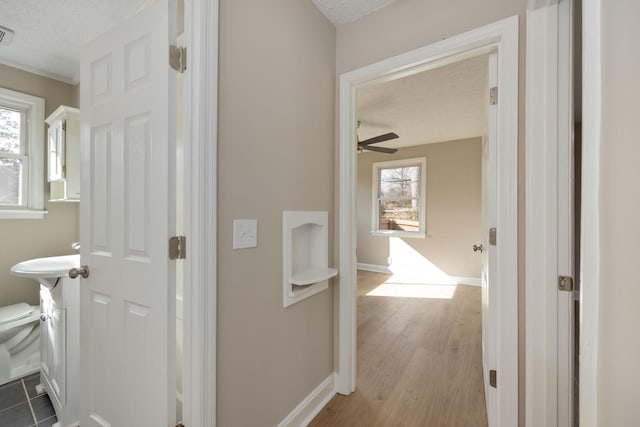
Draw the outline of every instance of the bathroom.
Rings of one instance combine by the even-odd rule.
[[[46,321],[40,318],[40,287],[34,279],[10,274],[11,267],[26,260],[76,254],[80,252],[77,242],[83,243],[80,228],[80,207],[83,199],[60,196],[58,183],[50,183],[46,140],[48,127],[43,120],[39,120],[43,138],[40,176],[43,205],[39,210],[47,212],[35,218],[24,218],[15,210],[0,210],[0,230],[3,234],[4,249],[0,253],[0,307],[13,307],[13,310],[0,310],[0,426],[8,425],[21,426],[21,421],[5,424],[9,419],[9,413],[25,414],[27,409],[31,418],[26,417],[24,425],[48,425],[57,421],[50,404],[46,405],[46,396],[41,389],[35,390],[35,386],[39,384],[40,361],[39,324]],[[44,101],[43,117],[47,118],[61,106],[81,109],[79,79],[61,78],[58,74],[36,71],[36,67],[0,65],[0,88],[40,98]],[[176,266],[176,296],[177,390],[176,394],[178,419],[180,415],[181,400],[181,332],[182,270],[179,262]],[[181,130],[177,129],[177,188],[181,189]],[[25,388],[24,398],[6,398],[9,388],[18,385]],[[181,197],[179,192],[176,199],[177,232],[181,231]],[[19,326],[20,332],[11,336],[11,350],[4,338],[9,336],[8,323]],[[2,371],[2,354],[9,354],[11,359]],[[176,87],[179,94],[183,83],[182,77],[178,74]],[[178,128],[181,123],[181,106],[178,102],[177,119]],[[26,307],[33,307],[33,311],[27,314],[15,312]],[[68,385],[78,380],[67,377]],[[183,2],[179,2],[179,14],[183,7]],[[68,374],[72,370],[67,359]],[[13,318],[11,323],[2,318]],[[0,49],[0,59],[4,59],[3,53]],[[3,178],[0,173],[0,191]],[[73,317],[67,312],[67,321]],[[4,9],[0,15],[7,16]],[[74,74],[79,77],[79,69]]]

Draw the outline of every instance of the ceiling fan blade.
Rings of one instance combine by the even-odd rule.
[[[383,147],[367,146],[363,146],[362,149],[372,151],[390,154],[397,152],[397,149]]]
[[[381,135],[362,141],[361,141],[357,144],[360,146],[366,146],[366,145],[378,143],[383,142],[394,139],[399,138],[399,136],[395,133],[391,132],[386,134]]]

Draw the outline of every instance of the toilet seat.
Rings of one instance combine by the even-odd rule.
[[[29,316],[33,312],[34,308],[30,305],[26,303],[19,303],[7,306],[0,307],[0,325],[8,323],[22,319]]]

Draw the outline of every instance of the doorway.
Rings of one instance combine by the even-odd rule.
[[[483,301],[488,308],[490,301],[489,270],[489,244],[481,231],[495,222],[495,210],[482,209],[495,199],[495,174],[491,174],[489,132],[489,73],[495,73],[495,55],[484,54],[394,80],[357,89],[356,100],[358,124],[357,187],[356,202],[358,262],[357,332],[358,392],[362,395],[353,402],[367,401],[373,421],[394,413],[409,424],[441,425],[452,424],[487,426],[487,411],[483,373],[483,349],[491,348],[488,327],[492,318],[483,315]],[[407,400],[407,393],[412,393],[414,405],[396,405]],[[359,405],[346,403],[345,413]],[[493,355],[486,349],[484,360],[490,360]],[[482,287],[482,271],[487,273]],[[397,381],[380,381],[388,377]]]
[[[517,252],[517,39],[517,17],[513,17],[381,62],[344,74],[340,76],[339,169],[340,173],[339,220],[340,285],[339,290],[339,334],[337,391],[342,394],[351,394],[356,388],[356,211],[355,207],[356,169],[355,147],[356,141],[356,89],[377,83],[385,82],[493,52],[497,52],[496,77],[496,111],[497,127],[488,135],[495,145],[496,166],[496,225],[500,241],[495,247],[495,304],[482,308],[495,315],[494,339],[490,346],[495,358],[487,362],[490,369],[499,372],[499,387],[491,390],[487,397],[489,407],[501,408],[489,422],[491,426],[517,425],[518,389]],[[483,230],[488,235],[490,230]]]

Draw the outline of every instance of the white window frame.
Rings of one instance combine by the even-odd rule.
[[[425,238],[426,230],[425,220],[426,216],[425,212],[426,204],[426,178],[427,172],[426,157],[420,157],[416,158],[412,158],[379,162],[372,163],[372,187],[371,210],[371,234],[381,236],[410,237]],[[385,169],[407,167],[416,166],[420,167],[420,192],[418,197],[419,215],[419,231],[382,230],[379,229],[379,184],[380,170]]]
[[[0,106],[19,111],[24,112],[24,119],[25,123],[22,127],[24,142],[24,155],[26,159],[22,197],[23,204],[15,206],[0,205],[0,219],[42,219],[47,212],[43,209],[44,201],[43,193],[44,185],[44,110],[45,100],[42,98],[7,89],[0,88]]]

